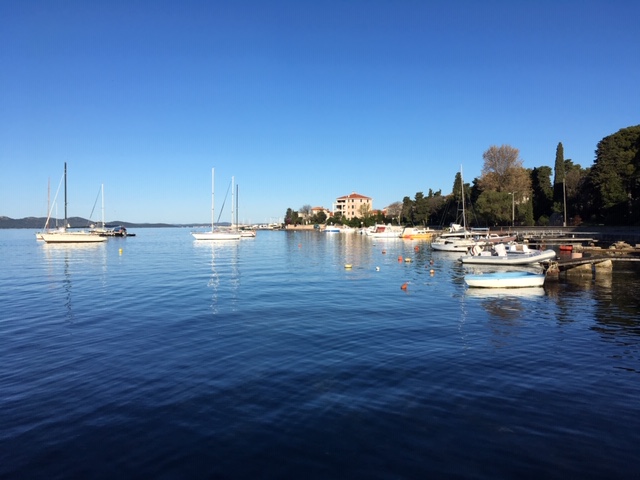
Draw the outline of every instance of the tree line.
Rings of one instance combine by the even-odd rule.
[[[556,147],[554,167],[541,166],[530,169],[524,168],[518,149],[509,145],[491,146],[483,155],[484,162],[480,177],[473,179],[471,183],[464,183],[462,172],[455,173],[452,192],[446,195],[439,191],[417,192],[413,199],[407,196],[400,202],[394,202],[382,211],[363,211],[360,217],[348,220],[338,217],[327,217],[324,211],[310,217],[310,206],[303,206],[298,212],[288,208],[284,223],[340,223],[352,226],[368,226],[378,223],[393,223],[405,225],[443,226],[460,222],[463,204],[468,226],[487,227],[502,225],[533,226],[576,226],[584,223],[611,225],[640,225],[640,125],[624,128],[602,139],[597,145],[594,163],[587,169],[564,157],[564,149],[561,141]]]

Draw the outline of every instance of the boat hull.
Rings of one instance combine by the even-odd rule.
[[[469,255],[463,256],[459,259],[461,263],[466,264],[499,265],[504,265],[508,266],[517,265],[528,265],[552,260],[556,258],[556,252],[550,249],[542,251],[526,253],[509,253],[505,255]]]
[[[192,236],[193,236],[195,240],[207,240],[211,241],[222,240],[238,240],[241,238],[241,234],[237,233],[219,232],[192,232]]]
[[[108,238],[101,236],[86,232],[62,232],[58,233],[41,233],[41,239],[48,243],[100,243],[106,241]]]
[[[423,228],[407,227],[402,231],[402,238],[411,240],[416,239],[432,239],[437,233],[435,231]]]
[[[452,252],[465,253],[471,248],[478,243],[473,240],[466,240],[462,239],[452,240],[446,240],[438,239],[431,243],[431,248],[437,251]]]
[[[545,275],[536,273],[526,272],[493,272],[495,273],[477,274],[469,274],[464,277],[466,284],[472,288],[521,288],[542,287],[545,280]]]
[[[375,238],[401,238],[403,230],[403,228],[398,226],[388,225],[375,225],[373,229],[369,230],[368,228],[365,233],[368,237]]]

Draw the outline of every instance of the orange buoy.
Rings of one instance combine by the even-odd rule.
[[[415,252],[418,252],[419,251],[419,247],[417,246],[415,246],[414,249]]]
[[[402,284],[401,289],[403,290],[407,290],[407,286],[408,286],[407,282],[406,282]]]
[[[403,261],[403,257],[402,256],[398,256],[398,262],[402,262]]]

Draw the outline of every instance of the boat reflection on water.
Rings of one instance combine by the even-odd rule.
[[[477,298],[481,300],[480,304],[490,316],[503,320],[516,321],[522,317],[522,313],[528,308],[528,302],[537,300],[545,295],[545,289],[542,287],[531,287],[527,288],[494,288],[490,289],[478,288],[468,288],[465,293],[465,296],[471,298]]]
[[[526,288],[468,288],[465,293],[468,297],[481,298],[502,298],[506,297],[523,298],[531,297],[530,298],[545,296],[545,287],[528,287]]]
[[[239,242],[232,240],[216,240],[218,241],[202,242],[194,241],[193,244],[195,251],[201,253],[202,265],[207,265],[209,272],[207,275],[207,287],[211,289],[211,302],[210,306],[211,310],[214,315],[220,313],[220,301],[225,298],[227,302],[222,301],[222,303],[227,305],[233,312],[237,309],[240,278],[238,267],[238,250]]]

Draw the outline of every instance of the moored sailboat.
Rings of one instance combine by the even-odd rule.
[[[462,211],[462,225],[454,223],[451,224],[449,232],[441,235],[431,243],[431,248],[436,251],[453,252],[460,252],[465,253],[479,242],[473,238],[473,234],[467,230],[464,191],[464,182],[461,168],[460,172]]]
[[[235,230],[240,234],[241,238],[256,238],[256,230],[249,228],[240,226],[238,220],[238,186],[236,183],[235,190]]]
[[[191,232],[191,234],[195,240],[239,240],[242,236],[236,231],[227,231],[215,228],[214,209],[215,204],[214,201],[215,184],[214,177],[214,170],[212,167],[212,190],[211,213],[211,231],[207,232]],[[233,213],[232,215],[232,223],[233,221]]]
[[[65,161],[64,168],[64,187],[65,195],[64,226],[52,231],[43,232],[37,237],[43,240],[47,243],[98,243],[106,241],[106,237],[100,236],[84,230],[78,231],[73,231],[67,230],[68,226],[67,205],[67,166]]]
[[[47,216],[43,230],[36,232],[36,239],[43,241],[43,233],[49,233],[54,232],[58,230],[57,219],[57,198],[61,187],[65,179],[65,174],[64,171],[60,181],[54,199],[53,204],[51,204],[50,199],[50,179],[48,182],[47,205]],[[56,225],[55,229],[50,228],[49,225],[51,218],[52,212],[55,205],[56,209]]]

